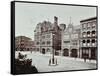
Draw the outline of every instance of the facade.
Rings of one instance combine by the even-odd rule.
[[[76,57],[80,58],[95,59],[96,59],[97,51],[97,21],[96,17],[91,18],[83,20],[80,21],[80,25],[76,26],[71,23],[72,22],[70,22],[67,27],[66,24],[59,24],[59,27],[58,24],[58,18],[56,17],[54,17],[54,23],[52,23],[48,21],[44,21],[40,23],[38,23],[34,32],[35,50],[40,52],[44,54],[47,53],[52,53],[54,50],[55,54],[55,55],[59,55],[73,57],[78,58]]]
[[[15,38],[15,45],[16,51],[33,51],[35,47],[34,45],[34,41],[32,41],[32,39],[25,36],[19,36]]]
[[[81,20],[80,23],[82,27],[81,28],[81,32],[80,45],[80,53],[81,51],[80,55],[81,53],[81,58],[94,59],[98,58],[97,57],[97,18],[95,17],[87,19],[84,20]]]
[[[69,23],[68,27],[64,28],[66,29],[62,31],[62,45],[61,43],[62,47],[61,49],[62,49],[61,55],[62,53],[62,57],[63,56],[76,57],[74,58],[79,57],[80,53],[79,55],[79,45],[80,31],[80,26],[73,26],[73,24],[71,23]]]
[[[60,29],[58,25],[58,18],[56,17],[54,17],[54,23],[52,23],[48,21],[44,21],[40,23],[38,23],[34,32],[34,38],[36,49],[35,47],[36,51],[38,51],[44,54],[47,53],[52,53],[53,50],[56,52],[54,53],[58,55],[59,53],[60,48],[61,50],[61,34]]]

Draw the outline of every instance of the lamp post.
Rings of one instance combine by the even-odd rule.
[[[55,45],[54,42],[54,38],[55,34],[52,34],[52,58],[49,60],[49,64],[50,66],[57,65],[57,59],[54,58],[55,50],[54,49]]]
[[[54,38],[55,34],[51,34],[53,35],[53,38],[52,43],[53,41],[52,49],[53,47],[52,54],[52,64],[54,64],[54,60],[55,62],[54,57],[55,52],[54,47]]]

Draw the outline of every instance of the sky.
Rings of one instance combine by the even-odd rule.
[[[80,6],[62,5],[57,5],[49,4],[45,4],[29,3],[22,3],[16,2],[15,5],[15,36],[26,36],[32,39],[33,41],[34,39],[34,31],[36,26],[39,22],[43,22],[45,20],[50,21],[52,24],[54,21],[54,16],[57,16],[58,18],[58,24],[65,23],[67,27],[67,25],[68,25],[70,21],[70,17],[71,17],[71,21],[73,24],[73,25],[77,26],[75,25],[80,25],[80,22],[81,20],[93,17],[97,16],[96,15],[96,7],[92,7]]]

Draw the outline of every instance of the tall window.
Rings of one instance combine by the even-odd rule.
[[[90,40],[87,40],[87,43],[90,43]]]
[[[96,26],[96,21],[92,22],[92,28],[95,28]]]
[[[92,43],[95,43],[95,39],[92,39]]]
[[[47,45],[51,44],[50,43],[50,41],[47,41]]]
[[[73,40],[72,43],[73,45],[77,45],[78,44],[77,40]]]
[[[83,32],[82,35],[84,37],[86,37],[86,32]]]
[[[95,36],[96,32],[94,31],[96,30],[92,31],[92,36]]]
[[[87,36],[90,37],[90,31],[87,31]]]
[[[50,38],[50,35],[47,35],[47,38]]]
[[[84,23],[83,25],[82,23],[82,28],[85,29],[87,28],[88,23]]]
[[[90,40],[87,40],[87,46],[90,46]]]
[[[81,45],[86,46],[86,41],[85,40],[81,41],[84,43]]]
[[[39,45],[39,42],[35,43],[38,45]]]
[[[45,43],[46,42],[42,42],[43,46]]]
[[[83,43],[85,43],[85,40],[83,40]]]
[[[37,48],[37,51],[39,51],[39,48]]]
[[[96,43],[95,39],[92,39],[92,46],[95,46],[95,41]]]
[[[88,24],[87,22],[87,29],[90,29],[91,25],[90,21]]]

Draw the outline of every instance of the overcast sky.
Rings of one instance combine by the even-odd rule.
[[[78,25],[80,24],[80,20],[81,20],[92,17],[96,16],[96,8],[94,7],[90,7],[76,6],[60,5],[56,5],[44,4],[28,3],[18,3],[18,1],[15,5],[15,36],[19,36],[22,35],[32,38],[34,41],[34,30],[37,24],[37,23],[41,22],[45,20],[48,20],[53,23],[54,16],[57,16],[58,17],[58,21],[59,25],[61,23],[65,23],[67,25],[69,24],[70,18],[71,16],[71,21],[72,21],[74,25]]]

